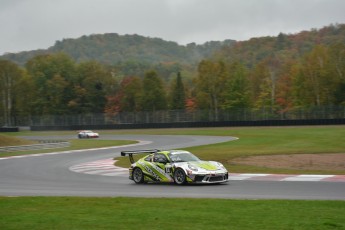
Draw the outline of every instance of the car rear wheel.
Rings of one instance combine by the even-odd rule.
[[[133,179],[135,183],[139,184],[144,182],[144,176],[142,170],[139,168],[135,168],[133,171]]]
[[[179,168],[175,170],[174,175],[174,180],[176,184],[181,185],[186,183],[186,175],[184,171],[185,170],[183,170],[180,168]]]

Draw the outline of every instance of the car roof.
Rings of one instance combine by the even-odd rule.
[[[191,153],[185,150],[165,150],[163,151],[158,151],[157,153],[163,154],[167,156],[170,154],[174,154],[185,153]]]

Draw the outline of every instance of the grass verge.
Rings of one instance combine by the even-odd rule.
[[[202,128],[157,129],[123,130],[104,130],[100,131],[101,135],[141,134],[162,135],[200,135],[231,136],[238,137],[239,140],[204,146],[191,147],[186,149],[203,159],[220,161],[228,168],[230,172],[239,173],[275,173],[298,174],[345,174],[345,170],[335,170],[331,167],[326,170],[315,170],[280,168],[271,168],[238,164],[232,163],[234,158],[251,156],[264,155],[297,154],[345,153],[345,126],[340,125],[338,126],[308,126],[286,127],[246,127]],[[23,132],[5,134],[10,136],[29,135],[74,135],[75,131],[60,131],[32,132],[27,131]],[[92,140],[89,144],[85,142],[73,144],[73,149],[82,148],[94,148],[112,145],[114,141],[97,142]],[[116,165],[123,167],[129,167],[129,162],[127,158],[120,158]]]
[[[260,229],[272,230],[281,229],[311,229],[315,230],[332,229],[345,229],[345,201],[305,201],[283,200],[232,200],[210,199],[178,199],[170,198],[166,199],[140,198],[87,198],[65,197],[0,197],[0,229],[92,229],[214,229],[235,229],[245,230]]]
[[[23,139],[15,137],[4,135],[0,134],[0,147],[6,146],[10,146],[25,145],[35,144],[38,142]]]
[[[263,167],[236,164],[232,163],[232,159],[240,157],[263,155],[298,154],[306,153],[310,154],[327,153],[345,153],[345,126],[311,126],[309,127],[265,127],[243,128],[235,128],[181,129],[151,130],[146,130],[146,134],[169,134],[174,135],[178,134],[199,135],[231,136],[238,137],[239,140],[209,145],[186,148],[202,159],[220,161],[228,168],[230,172],[247,173],[276,173],[299,174],[345,174],[345,170],[332,170],[334,169],[324,170],[284,169],[269,168]],[[129,167],[129,159],[120,157],[117,165],[124,167]]]

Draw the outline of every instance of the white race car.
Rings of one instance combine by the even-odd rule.
[[[125,151],[121,152],[122,157],[128,155],[132,164],[129,170],[129,179],[133,180],[135,183],[156,182],[173,182],[179,185],[187,183],[221,183],[228,182],[228,171],[221,163],[213,161],[203,161],[188,151],[180,150],[170,150],[166,151],[154,150],[139,150],[137,151]],[[133,154],[150,153],[147,155],[135,162]]]
[[[79,131],[78,136],[79,139],[84,138],[98,138],[99,136],[99,134],[90,130],[81,130],[83,131]]]

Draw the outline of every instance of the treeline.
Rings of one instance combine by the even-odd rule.
[[[213,56],[199,62],[196,66],[184,63],[160,63],[141,65],[136,62],[131,62],[114,65],[107,65],[98,61],[77,61],[65,53],[44,54],[35,56],[27,61],[24,67],[8,60],[0,60],[0,110],[4,124],[11,125],[15,116],[33,116],[99,113],[105,113],[112,115],[122,112],[157,111],[162,110],[182,110],[191,111],[202,109],[211,111],[216,119],[220,111],[229,111],[247,108],[259,109],[265,107],[276,113],[282,114],[295,108],[330,105],[345,106],[345,25],[337,25],[310,32],[301,32],[299,35],[310,40],[304,40],[296,35],[287,35],[281,34],[277,37],[259,38],[237,43],[231,47],[223,46]]]
[[[247,68],[242,62],[238,61],[229,62],[211,60],[203,61],[199,64],[198,75],[195,80],[196,84],[196,99],[198,107],[204,106],[205,108],[212,109],[217,117],[218,110],[229,110],[239,108],[255,108],[257,109],[265,107],[277,113],[284,113],[295,108],[304,107],[338,105],[345,106],[345,44],[337,43],[329,46],[317,45],[310,51],[299,58],[291,59],[285,59],[277,54],[273,53],[259,62],[251,68]]]
[[[214,41],[209,42],[199,45],[192,43],[185,46],[177,44],[176,42],[168,41],[158,38],[153,38],[136,35],[121,35],[114,33],[109,33],[105,34],[95,34],[87,36],[85,35],[76,39],[65,39],[58,41],[51,47],[45,50],[38,50],[15,53],[8,53],[0,57],[14,62],[19,65],[24,66],[27,61],[38,55],[60,53],[64,53],[68,55],[77,62],[82,62],[94,60],[103,64],[122,67],[135,67],[134,70],[154,64],[163,63],[181,63],[194,65],[204,58],[208,57],[221,47],[226,46],[230,46],[236,42],[234,40]],[[133,69],[128,72],[124,73],[133,73]]]
[[[0,109],[8,125],[12,116],[47,115],[55,115],[89,113],[115,113],[123,111],[153,111],[165,109],[184,109],[184,103],[185,99],[184,92],[185,92],[180,73],[171,83],[171,87],[158,73],[161,71],[152,70],[148,70],[143,77],[137,76],[123,76],[118,74],[116,68],[104,65],[94,61],[90,61],[78,63],[64,53],[60,53],[49,55],[39,55],[29,60],[23,68],[8,60],[0,60],[0,92],[1,104]],[[169,95],[171,89],[173,95]]]

